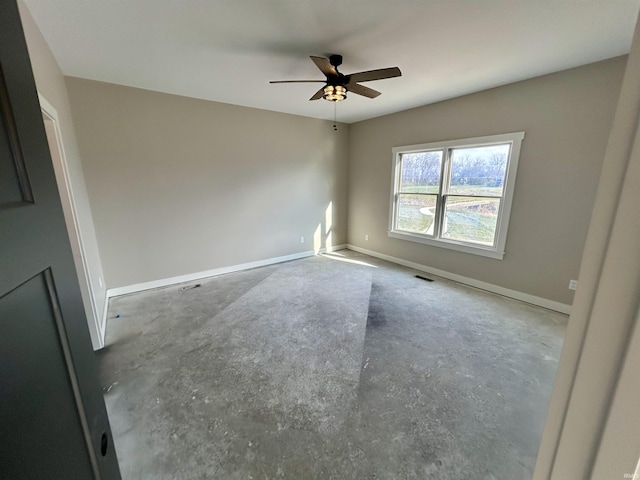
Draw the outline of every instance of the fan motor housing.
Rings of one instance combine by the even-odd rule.
[[[342,55],[335,54],[329,56],[329,63],[335,67],[341,66],[343,59]]]

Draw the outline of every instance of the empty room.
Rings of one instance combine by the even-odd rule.
[[[0,6],[2,141],[2,223],[0,478],[247,479],[433,479],[542,480],[639,478],[640,333],[636,328],[640,295],[640,214],[640,143],[636,143],[640,110],[640,0],[527,2],[345,1],[340,3],[303,0],[132,2],[9,0]]]

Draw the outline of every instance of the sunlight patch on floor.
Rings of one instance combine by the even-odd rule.
[[[348,263],[371,267],[372,268],[378,268],[378,267],[369,263],[363,261],[357,260],[351,258],[347,258],[345,255],[335,252],[330,253],[325,253],[320,255],[326,258],[343,262]]]

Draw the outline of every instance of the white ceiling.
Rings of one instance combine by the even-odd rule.
[[[403,77],[365,83],[383,94],[373,100],[353,94],[337,105],[338,120],[350,123],[577,66],[628,53],[640,4],[640,0],[110,0],[25,0],[65,75],[80,77],[210,100],[324,119],[333,119],[333,105],[325,100],[307,101],[320,86],[316,84],[268,84],[269,80],[325,78],[309,59],[309,55],[327,56],[335,52],[344,55],[343,74],[398,65]]]

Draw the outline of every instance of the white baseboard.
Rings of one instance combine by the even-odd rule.
[[[344,244],[318,250],[308,251],[241,264],[172,277],[158,280],[109,289],[107,291],[107,295],[106,304],[108,304],[108,299],[114,297],[138,292],[151,289],[169,286],[182,283],[194,281],[240,271],[284,262],[312,256],[323,253],[346,249],[348,245]],[[105,308],[105,320],[104,325],[106,325],[106,305]]]
[[[373,251],[349,244],[347,248],[351,250],[388,261],[451,280],[466,285],[470,286],[524,302],[569,315],[571,309],[570,305],[564,304],[510,289],[474,279],[455,274],[442,270]]]

